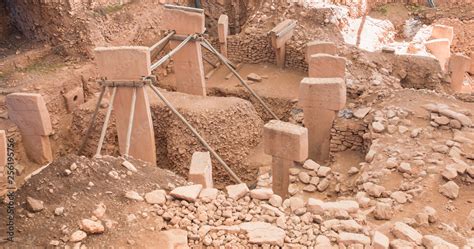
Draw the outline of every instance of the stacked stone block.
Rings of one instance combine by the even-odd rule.
[[[40,94],[26,93],[11,93],[6,98],[6,103],[10,119],[19,127],[26,153],[29,159],[34,162],[40,164],[45,164],[51,162],[53,159],[49,136],[53,132],[49,114],[45,102]]]

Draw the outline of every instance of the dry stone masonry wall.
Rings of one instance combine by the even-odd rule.
[[[364,134],[366,134],[368,130],[368,125],[361,120],[351,119],[339,118],[335,120],[335,121],[333,126],[331,130],[331,138],[330,149],[331,153],[341,152],[342,151],[349,150],[360,151],[364,153],[364,155],[370,145],[370,140],[364,138]]]
[[[228,39],[228,54],[231,61],[247,63],[276,63],[275,53],[272,49],[269,36],[264,33],[254,33],[248,34],[242,33],[244,34],[229,36]],[[304,59],[305,50],[304,41],[295,41],[294,38],[287,42],[285,67],[303,71],[308,71],[308,66]]]

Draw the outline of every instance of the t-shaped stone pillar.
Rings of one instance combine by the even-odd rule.
[[[336,116],[337,111],[343,108],[346,102],[346,86],[343,78],[305,78],[301,81],[299,95],[299,105],[302,106],[304,114],[304,124],[308,130],[309,142],[309,158],[319,163],[323,163],[329,158],[330,140],[330,132],[334,120]]]
[[[150,52],[148,47],[123,47],[95,48],[95,55],[100,77],[104,77],[108,80],[141,80],[143,76],[147,76],[151,74],[150,62]],[[154,133],[149,101],[144,87],[136,89],[136,103],[130,142],[129,155],[133,157],[150,163],[156,166],[156,153]],[[129,122],[133,89],[128,87],[118,87],[113,106],[119,143],[120,153],[124,155],[126,148],[127,133]]]
[[[227,46],[228,26],[228,16],[226,15],[221,15],[218,20],[218,34],[220,46],[220,50],[222,54],[226,57],[227,57]]]
[[[206,92],[201,46],[199,41],[191,40],[180,50],[173,56],[174,67],[176,78],[176,83],[177,91],[190,94],[205,96]],[[189,11],[185,9],[192,9],[190,8],[185,8],[181,9],[176,6],[169,8],[165,6],[162,20],[164,29],[175,30],[177,35],[186,36],[197,33],[203,33],[205,30],[205,22],[204,12],[200,9],[194,9],[197,11]],[[178,46],[183,41],[171,39],[170,44],[172,49]]]
[[[319,54],[314,54],[309,57],[308,70],[309,77],[316,78],[345,78],[346,59],[343,57],[335,56],[328,54],[321,54],[317,53]]]
[[[274,193],[284,198],[287,196],[289,183],[289,169],[294,166],[295,161],[301,162],[307,159],[308,155],[308,132],[306,128],[289,123],[275,120],[270,120],[264,127],[263,139],[264,141],[264,152],[267,154],[272,155],[272,188]]]
[[[306,44],[306,62],[309,63],[310,61],[311,56],[315,54],[323,54],[336,55],[337,51],[337,47],[333,42],[319,41],[312,41]]]
[[[48,110],[47,109],[46,104],[41,95],[36,93],[13,93],[6,96],[6,104],[10,118],[19,128],[22,138],[24,148],[29,159],[34,162],[40,164],[45,164],[52,161],[53,159],[50,141],[49,137],[52,133],[52,127]]]
[[[471,59],[468,57],[461,54],[455,54],[451,56],[449,63],[449,70],[451,73],[451,87],[454,92],[468,93],[472,93],[472,88],[470,84],[465,86],[464,81],[466,74],[470,69],[471,65]]]
[[[445,38],[449,40],[450,44],[452,44],[454,37],[454,31],[453,27],[444,25],[436,24],[434,25],[433,25],[431,37],[433,39],[438,39]]]
[[[276,55],[277,66],[283,68],[285,64],[285,55],[286,51],[285,46],[286,42],[292,37],[294,29],[296,26],[296,21],[294,20],[288,19],[280,23],[269,32],[271,39],[271,43]]]

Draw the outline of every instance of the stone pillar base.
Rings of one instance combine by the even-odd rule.
[[[295,162],[291,160],[285,159],[280,158],[273,156],[272,161],[272,189],[274,193],[278,195],[284,199],[286,198],[288,194],[289,178],[289,170],[290,168],[295,166]]]
[[[308,134],[309,148],[308,147],[309,158],[323,165],[329,158],[330,146],[330,132],[334,121],[336,117],[336,111],[332,110],[328,110],[321,108],[304,108],[304,122],[305,126],[308,130]]]

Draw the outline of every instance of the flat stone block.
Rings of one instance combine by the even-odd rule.
[[[456,92],[458,92],[462,91],[464,82],[464,79],[467,71],[469,71],[471,67],[471,58],[468,57],[461,54],[455,54],[450,57],[449,64],[449,70],[451,73],[451,85],[452,89]]]
[[[170,195],[177,199],[184,200],[191,202],[195,202],[199,195],[202,189],[202,185],[198,184],[193,185],[177,187],[170,192]]]
[[[226,15],[220,15],[219,19],[218,20],[218,33],[219,41],[222,43],[226,42],[226,41],[228,34],[228,16]]]
[[[433,26],[431,37],[432,39],[436,39],[445,38],[449,40],[450,44],[452,44],[454,37],[454,31],[453,27],[444,25],[436,24]]]
[[[299,103],[303,108],[307,107],[316,108],[320,108],[337,111],[342,109],[346,103],[346,86],[345,82],[343,78],[303,78],[300,84],[299,91]]]
[[[312,41],[306,44],[306,61],[309,62],[309,59],[311,55],[318,54],[323,54],[336,55],[337,51],[337,47],[334,42],[320,41]]]
[[[22,141],[28,158],[32,161],[38,164],[46,164],[53,161],[53,159],[51,147],[50,140],[48,136],[26,135],[22,134]]]
[[[426,42],[425,45],[428,51],[439,61],[440,65],[443,70],[446,70],[446,66],[449,59],[451,55],[450,48],[450,43],[448,39],[444,38],[440,39],[436,39],[432,40]]]
[[[308,71],[309,77],[316,78],[345,78],[346,60],[344,57],[335,56],[327,54],[314,54],[309,57],[308,67]]]
[[[248,186],[244,183],[240,183],[242,184],[229,185],[225,187],[227,191],[229,197],[235,200],[237,200],[246,195],[249,191]]]
[[[213,188],[212,169],[212,164],[210,154],[209,152],[195,152],[192,157],[189,173],[188,181],[198,184],[200,184],[205,188]]]
[[[101,77],[105,77],[109,80],[140,80],[143,76],[147,76],[151,74],[151,70],[150,65],[151,65],[150,52],[148,47],[140,46],[122,46],[118,47],[99,47],[94,50],[95,56],[95,60],[97,64],[99,75]]]
[[[197,33],[203,33],[205,30],[205,20],[204,13],[189,12],[183,10],[171,9],[163,8],[163,15],[161,19],[163,21],[162,25],[162,29],[167,30],[175,30],[177,35],[187,35]]]
[[[462,54],[456,53],[451,56],[449,62],[449,71],[454,72],[458,71],[462,71],[463,73],[469,71],[471,67],[471,58]]]
[[[19,128],[22,134],[27,135],[39,135],[46,136],[52,134],[52,127],[50,119],[50,116],[43,98],[40,94],[32,93],[13,93],[6,96],[6,104],[8,111],[9,117]]]
[[[301,162],[307,159],[308,153],[308,131],[306,128],[283,121],[271,120],[264,127],[263,139],[264,141],[264,149],[265,153],[279,158]]]
[[[275,48],[279,48],[284,47],[287,41],[292,37],[294,29],[294,27],[289,31],[278,37],[276,35],[287,27],[291,25],[296,21],[289,19],[283,21],[278,24],[270,31],[270,35],[272,39],[272,47]]]
[[[78,106],[84,103],[84,95],[83,90],[81,87],[77,87],[72,90],[63,95],[63,96],[65,99],[68,112],[71,112],[78,108]]]
[[[336,117],[336,111],[319,108],[304,108],[304,122],[305,126],[308,130],[309,150],[308,157],[313,160],[321,164],[325,163],[329,159],[330,145],[330,140],[331,130],[334,121]]]
[[[202,59],[202,54],[201,45],[197,42],[191,41],[173,56],[174,64],[174,69],[176,77],[176,87],[178,92],[180,92],[195,95],[206,96],[206,85],[204,77],[204,69]],[[179,45],[180,41],[170,41],[171,48],[174,48]]]

